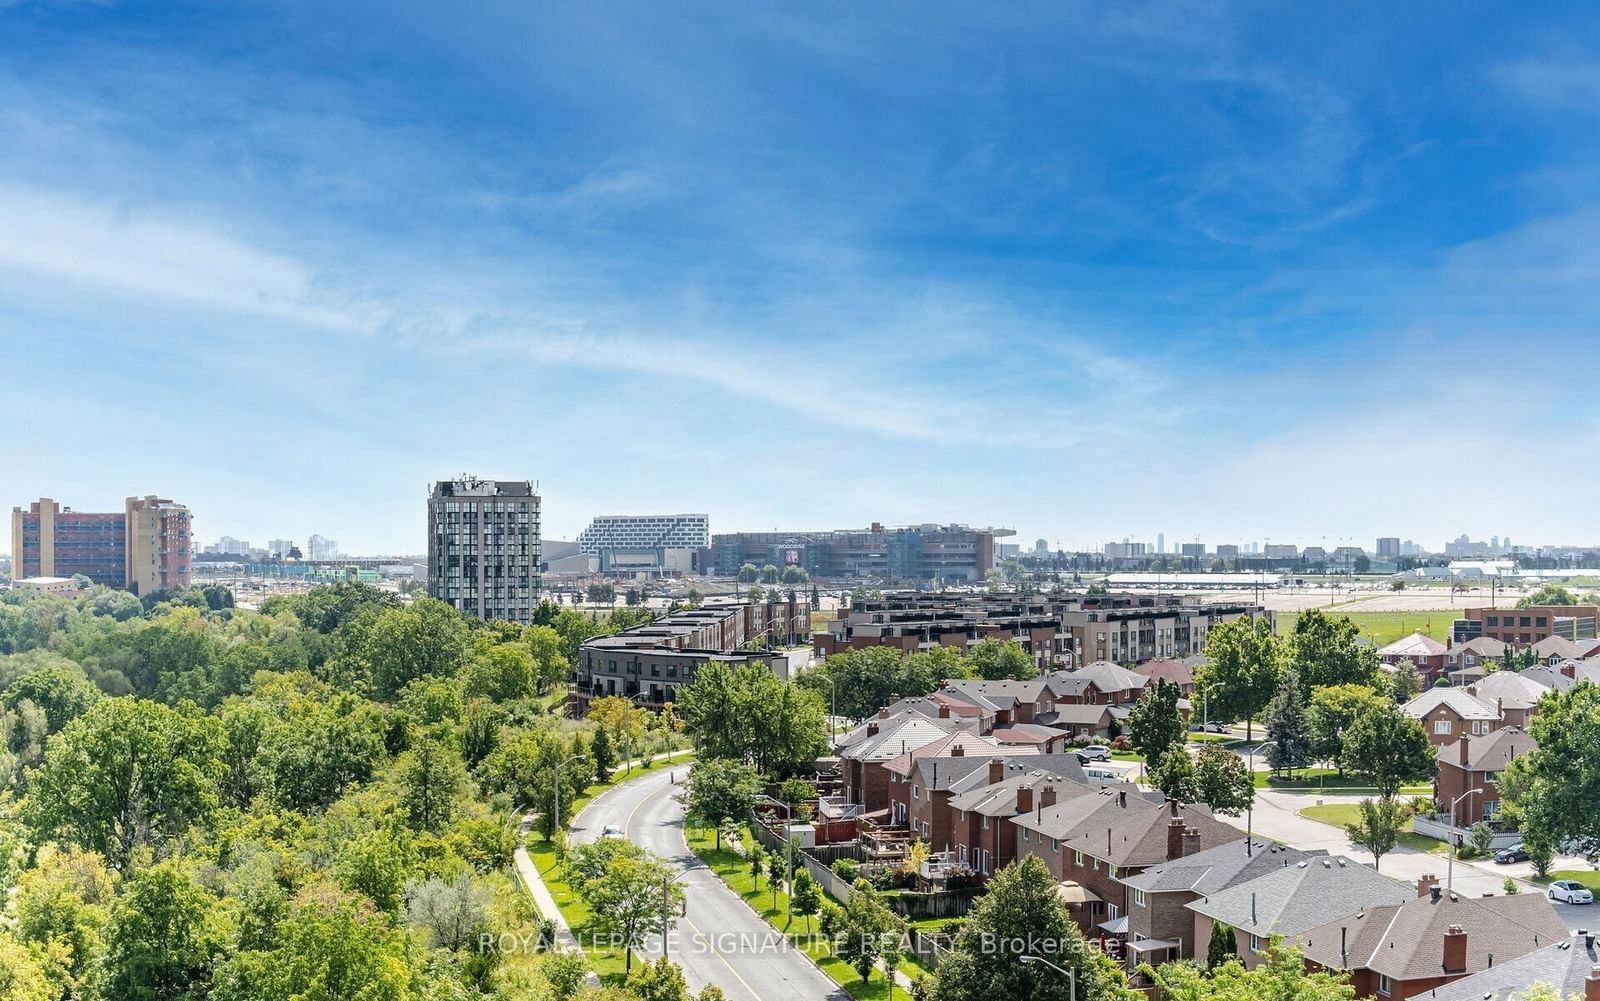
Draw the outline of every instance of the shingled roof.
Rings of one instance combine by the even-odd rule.
[[[1403,714],[1414,719],[1421,719],[1442,704],[1447,706],[1462,720],[1495,720],[1501,718],[1497,708],[1459,688],[1439,688],[1435,687],[1424,691],[1402,707]]]
[[[1585,995],[1585,981],[1593,968],[1600,965],[1600,948],[1593,935],[1581,935],[1549,945],[1511,960],[1502,961],[1497,957],[1495,966],[1437,988],[1412,996],[1433,1001],[1519,1001],[1533,983],[1542,982],[1554,987],[1558,996],[1563,998]]]
[[[1114,865],[1145,866],[1168,862],[1168,825],[1174,816],[1199,832],[1200,841],[1196,847],[1202,850],[1239,839],[1242,831],[1214,818],[1204,806],[1168,804],[1158,793],[1142,794],[1123,783],[1013,819],[1013,823],[1062,842],[1062,847],[1081,852]]]
[[[1155,866],[1119,881],[1131,887],[1153,893],[1184,891],[1205,895],[1217,893],[1229,887],[1325,854],[1322,850],[1306,852],[1273,842],[1254,841],[1239,839]]]
[[[1364,866],[1343,859],[1324,858],[1303,861],[1188,903],[1186,907],[1251,934],[1298,936],[1332,920],[1365,911],[1382,904],[1397,905],[1415,897],[1415,887],[1390,878]]]
[[[1437,895],[1414,896],[1403,903],[1379,905],[1326,922],[1303,935],[1302,946],[1306,959],[1331,969],[1369,969],[1399,981],[1433,978],[1458,973],[1475,973],[1566,939],[1570,934],[1548,899],[1537,893],[1475,898],[1444,892]],[[1444,969],[1445,936],[1453,926],[1466,932],[1465,967],[1461,970]]]
[[[1466,737],[1440,748],[1437,760],[1442,765],[1452,765],[1474,771],[1500,771],[1513,758],[1537,749],[1537,741],[1519,727],[1504,727],[1486,735]],[[1466,760],[1462,761],[1462,744],[1465,744]]]

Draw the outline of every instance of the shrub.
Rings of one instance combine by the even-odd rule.
[[[1124,735],[1119,735],[1112,740],[1109,746],[1112,750],[1121,751],[1128,751],[1133,749],[1131,741],[1129,737]]]
[[[860,876],[860,863],[856,860],[842,857],[834,861],[831,866],[831,871],[852,886]]]

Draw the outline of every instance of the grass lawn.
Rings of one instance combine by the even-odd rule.
[[[1354,822],[1358,819],[1358,804],[1332,804],[1328,805],[1308,807],[1298,811],[1299,815],[1342,829],[1346,824]],[[1443,842],[1408,831],[1400,835],[1399,845],[1419,851],[1437,854],[1445,854],[1449,847]]]
[[[1376,794],[1376,788],[1363,784],[1354,776],[1341,776],[1334,768],[1315,767],[1296,770],[1291,777],[1272,777],[1270,772],[1254,772],[1254,783],[1257,788],[1294,792],[1323,792],[1343,794]],[[1432,794],[1432,785],[1402,786],[1400,794],[1406,796]]]
[[[1445,609],[1412,612],[1362,611],[1345,611],[1337,607],[1321,610],[1335,617],[1347,616],[1367,638],[1380,647],[1418,631],[1442,642],[1447,642],[1452,622],[1464,614],[1457,610]],[[1278,615],[1278,628],[1281,635],[1292,634],[1299,613],[1281,611]]]
[[[1600,894],[1600,871],[1564,869],[1566,870],[1552,870],[1547,877],[1541,880],[1533,880],[1542,885],[1558,880],[1571,880],[1579,882],[1593,891]]]
[[[1214,743],[1225,746],[1242,745],[1244,740],[1231,734],[1222,733],[1200,732],[1191,731],[1186,734],[1187,740],[1191,743],[1203,744]]]
[[[1111,760],[1131,762],[1142,762],[1143,758],[1140,754],[1134,751],[1111,751]]]
[[[872,979],[864,983],[850,965],[834,956],[820,939],[807,939],[807,919],[796,917],[791,921],[787,915],[788,897],[780,888],[775,893],[764,878],[758,888],[750,875],[748,861],[728,848],[717,850],[713,831],[696,829],[689,832],[688,841],[695,854],[775,929],[781,932],[816,961],[825,974],[855,998],[865,1001],[893,1001],[897,998],[909,998],[907,992],[892,985],[882,971],[874,972]],[[907,957],[899,969],[913,979],[928,972]],[[810,922],[814,930],[816,918]]]

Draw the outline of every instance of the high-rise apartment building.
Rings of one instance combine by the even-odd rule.
[[[188,507],[153,496],[126,499],[124,512],[76,512],[47,497],[12,512],[13,575],[18,578],[84,575],[97,584],[128,589],[141,594],[186,587],[190,584],[191,516]]]
[[[137,595],[188,587],[191,581],[192,532],[190,511],[186,506],[150,495],[143,498],[127,498],[125,505],[126,527],[127,587]]]
[[[581,553],[596,554],[609,549],[702,549],[710,546],[709,517],[705,514],[679,514],[673,515],[596,516],[579,535],[577,541]]]
[[[326,560],[335,560],[339,558],[338,544],[336,540],[328,539],[319,535],[311,535],[308,540],[306,558],[313,561]]]
[[[1401,540],[1397,537],[1379,537],[1376,541],[1376,554],[1380,560],[1397,558],[1402,555]]]
[[[269,556],[274,555],[287,559],[291,551],[295,548],[292,540],[280,539],[275,539],[268,542],[268,550]]]
[[[496,481],[466,476],[434,483],[428,502],[428,593],[467,614],[488,620],[503,620],[524,624],[530,623],[540,587],[540,499],[531,481]]]

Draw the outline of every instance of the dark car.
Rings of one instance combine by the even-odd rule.
[[[1498,864],[1509,864],[1528,860],[1530,856],[1523,843],[1518,842],[1494,854],[1494,862]]]

